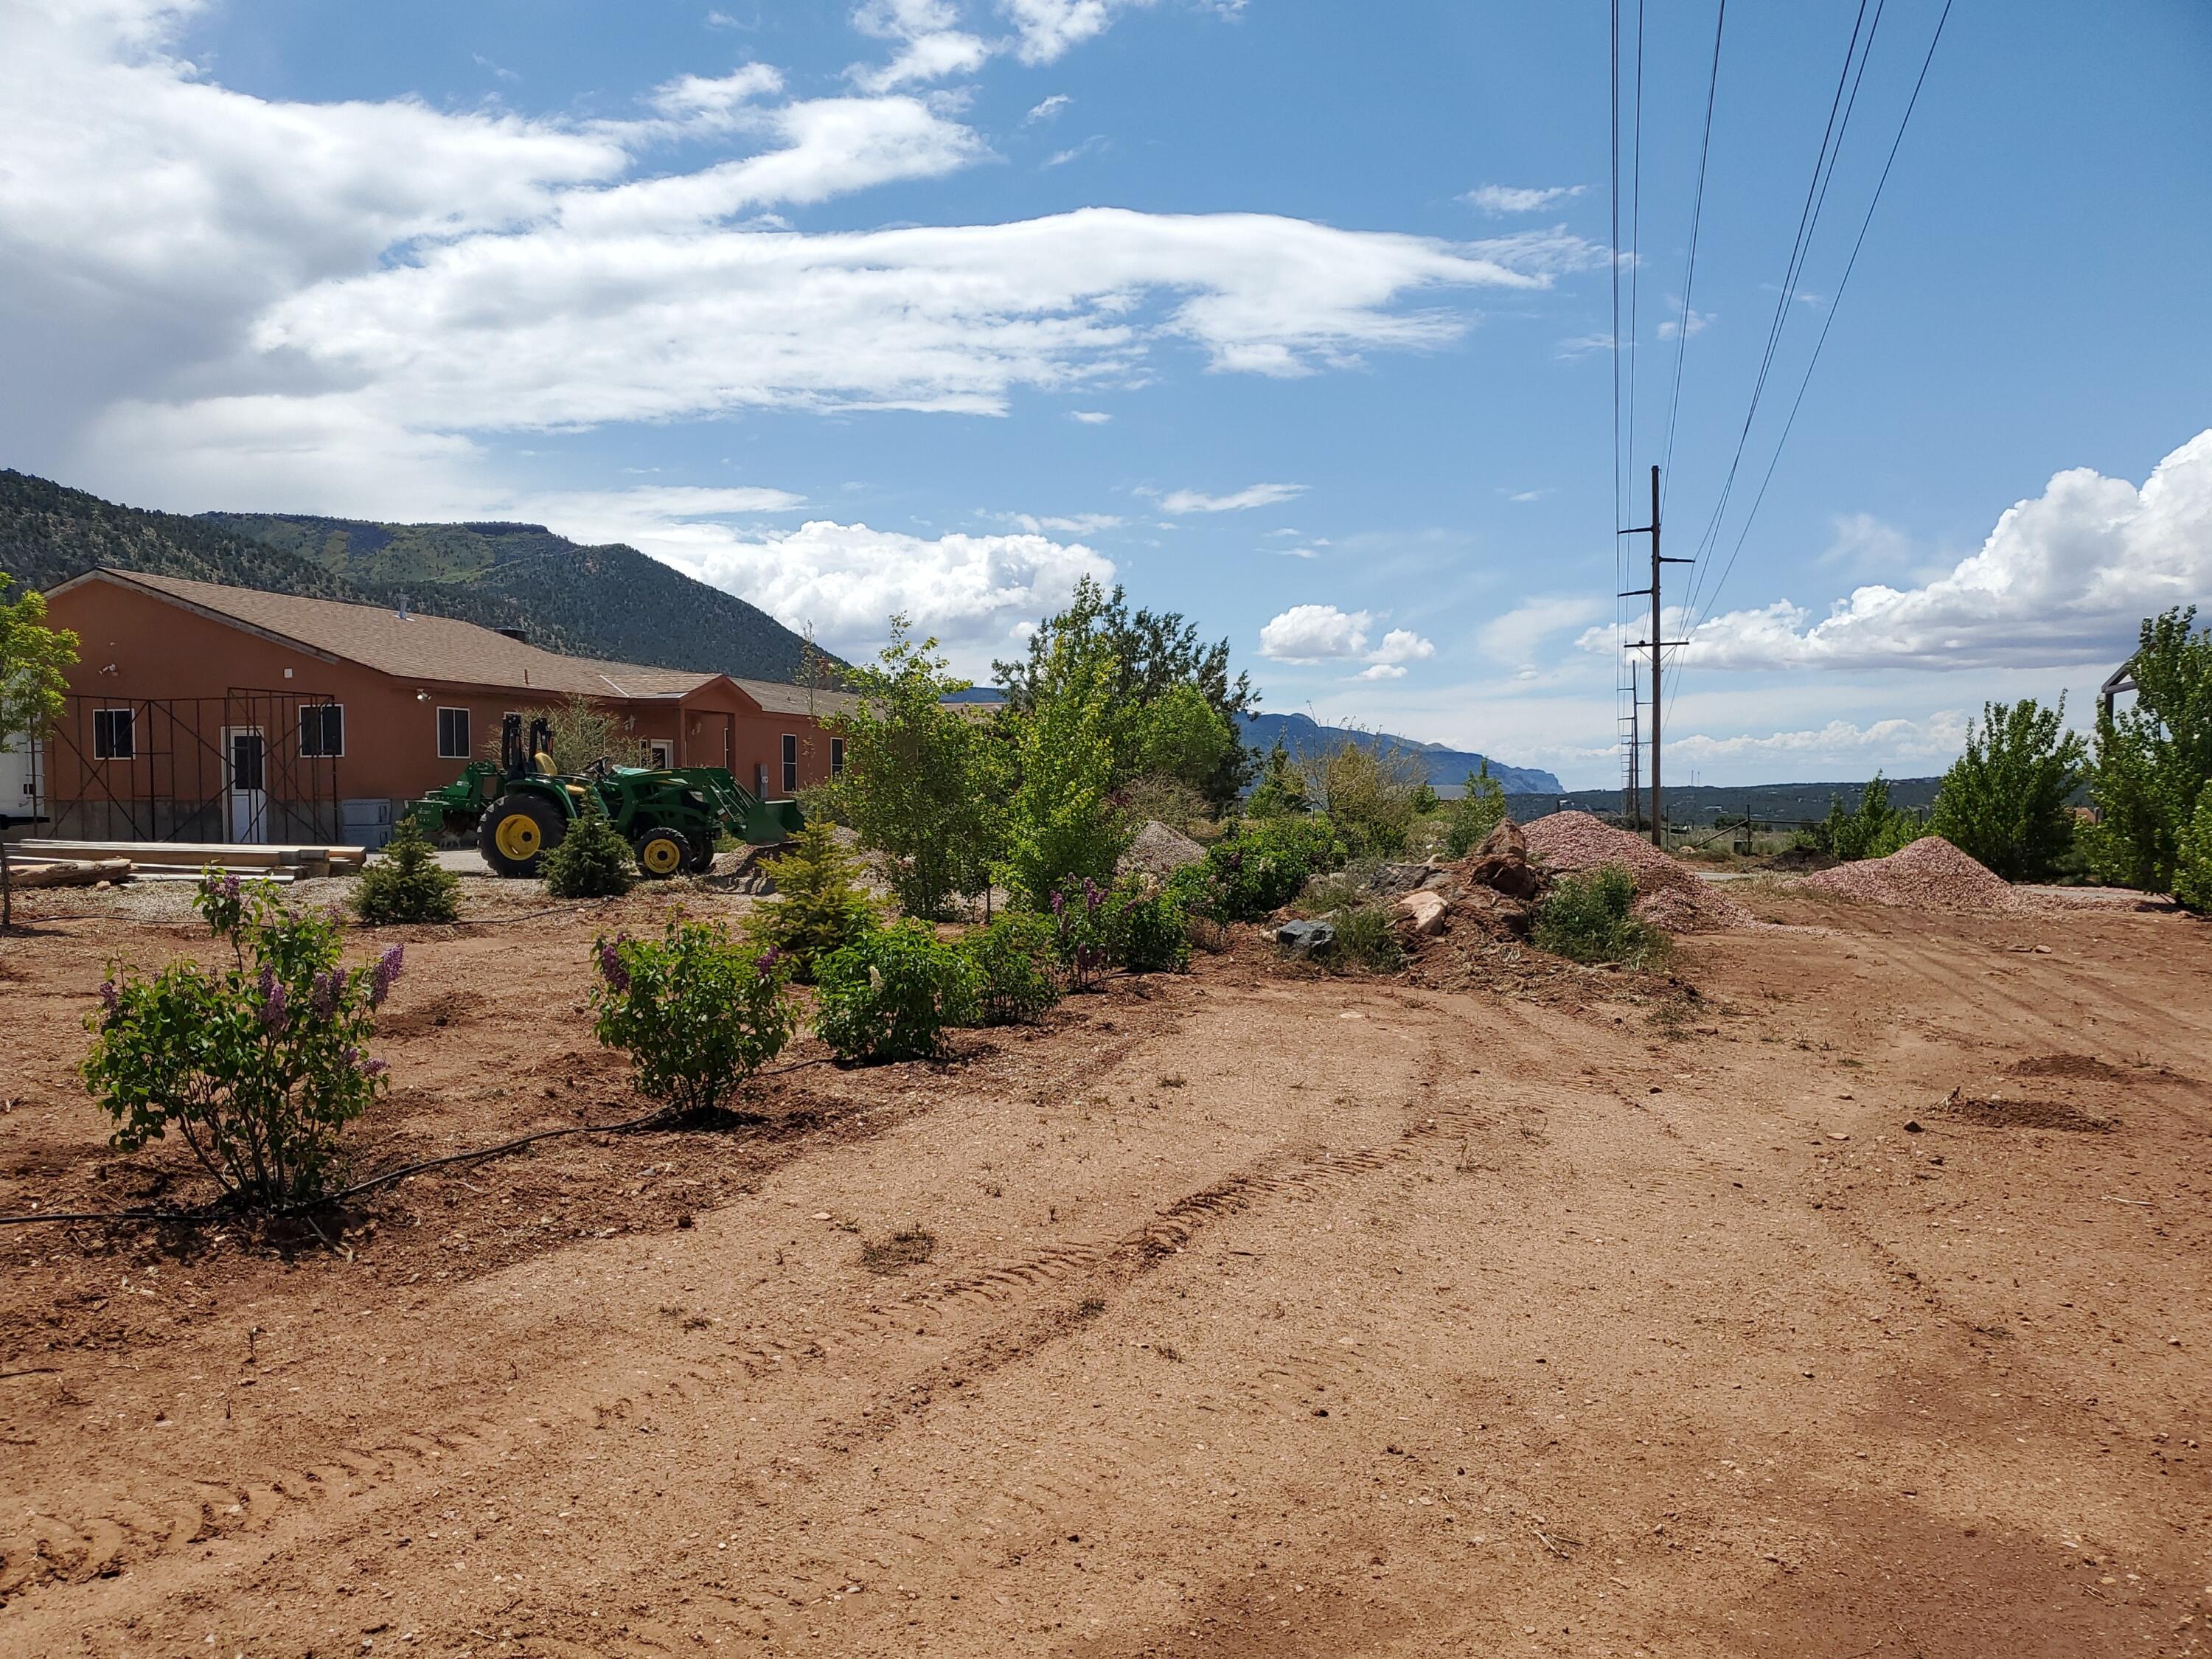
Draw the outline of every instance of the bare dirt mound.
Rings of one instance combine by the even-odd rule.
[[[2123,1068],[2093,1056],[2076,1054],[2053,1054],[2020,1060],[2008,1067],[2015,1075],[2045,1077],[2094,1081],[2115,1082],[2126,1080],[2129,1074]]]
[[[1204,860],[1206,849],[1192,838],[1155,819],[1143,824],[1116,865],[1122,874],[1144,872],[1164,881],[1181,867]]]
[[[2109,1133],[2119,1127],[2116,1119],[2095,1115],[2065,1102],[2028,1099],[1977,1098],[1955,1091],[1938,1109],[1946,1119],[1983,1127],[2045,1130],[2100,1133]]]
[[[1885,858],[1846,864],[1805,878],[1806,888],[1881,904],[1960,912],[2011,912],[2033,908],[2001,878],[1943,838],[1929,835]]]
[[[1529,851],[1555,873],[1571,873],[1613,862],[1625,866],[1635,875],[1639,895],[1638,914],[1650,923],[1674,933],[1710,931],[1752,926],[1754,919],[1742,907],[1712,889],[1680,862],[1639,837],[1614,828],[1587,812],[1566,811],[1541,817],[1524,826]]]

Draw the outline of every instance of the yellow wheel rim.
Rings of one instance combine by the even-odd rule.
[[[656,836],[647,839],[641,851],[641,862],[647,871],[655,875],[664,876],[672,874],[680,867],[682,855],[680,850],[673,842],[664,837]]]
[[[525,861],[537,855],[542,845],[542,832],[535,818],[527,813],[519,811],[509,814],[500,821],[495,830],[495,842],[501,854],[509,860]]]

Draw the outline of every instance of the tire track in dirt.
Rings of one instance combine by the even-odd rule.
[[[522,1428],[590,1430],[672,1399],[696,1407],[726,1392],[734,1366],[746,1381],[790,1384],[894,1334],[920,1310],[989,1318],[1039,1292],[1103,1279],[1123,1282],[1189,1246],[1207,1226],[1264,1202],[1318,1197],[1414,1158],[1428,1141],[1490,1121],[1468,1109],[1437,1109],[1431,1097],[1442,1062],[1432,1037],[1410,1084],[1415,1118],[1390,1146],[1278,1154],[1174,1200],[1137,1226],[1109,1237],[982,1264],[893,1308],[859,1310],[833,1327],[751,1340],[726,1356],[647,1369],[641,1382],[575,1400],[470,1415],[442,1429],[384,1435],[370,1443],[338,1446],[316,1461],[249,1482],[216,1477],[127,1489],[88,1514],[33,1511],[9,1534],[0,1534],[0,1600],[46,1583],[80,1584],[239,1533],[253,1534],[333,1500],[386,1499],[419,1480],[493,1462],[514,1449]],[[1036,1351],[1036,1340],[991,1340],[988,1330],[940,1334],[948,1361],[928,1370],[976,1375],[976,1363],[995,1355],[992,1368]],[[921,1403],[931,1396],[924,1378],[891,1393]],[[966,1367],[954,1364],[963,1339],[975,1346]],[[1066,1317],[1054,1316],[1050,1330],[1067,1329]]]

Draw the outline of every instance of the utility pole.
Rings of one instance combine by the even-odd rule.
[[[1631,649],[1650,648],[1652,681],[1650,750],[1651,836],[1654,846],[1663,849],[1664,838],[1661,751],[1662,710],[1662,648],[1686,643],[1662,639],[1662,565],[1669,562],[1693,563],[1693,560],[1662,557],[1661,548],[1661,468],[1656,465],[1650,468],[1650,524],[1620,532],[1623,535],[1647,534],[1650,537],[1651,581],[1647,590],[1632,590],[1620,597],[1649,596],[1650,602],[1650,638],[1636,643]]]
[[[1632,831],[1641,817],[1639,763],[1640,741],[1638,713],[1640,696],[1634,669],[1632,667],[1631,702],[1629,717],[1629,737],[1626,775],[1627,787],[1625,815],[1628,826]]]

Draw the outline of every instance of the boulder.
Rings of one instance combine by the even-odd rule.
[[[1275,929],[1274,937],[1277,942],[1291,950],[1295,954],[1304,955],[1334,944],[1336,930],[1333,924],[1325,921],[1294,920],[1282,924]]]
[[[1528,840],[1519,826],[1510,819],[1502,820],[1480,847],[1462,866],[1463,877],[1471,886],[1485,888],[1523,902],[1531,902],[1540,897],[1549,884],[1545,873],[1529,860]]]
[[[1395,907],[1402,924],[1416,935],[1432,936],[1443,931],[1448,905],[1443,897],[1433,890],[1420,889],[1407,894],[1398,899]]]

